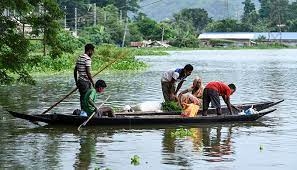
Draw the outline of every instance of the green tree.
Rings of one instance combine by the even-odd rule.
[[[129,24],[129,36],[127,36],[127,40],[128,42],[131,41],[129,42],[134,41],[141,41],[143,40],[143,36],[139,30],[138,26],[132,22],[133,23]]]
[[[259,21],[255,24],[252,26],[252,30],[255,32],[266,32],[270,30],[270,24],[268,19],[259,19]]]
[[[254,25],[258,22],[259,16],[256,10],[255,5],[255,4],[250,1],[252,0],[245,0],[245,1],[241,3],[244,4],[244,11],[242,19],[242,22],[247,24]]]
[[[297,2],[295,1],[296,2],[291,2],[293,3],[289,4],[288,9],[288,18],[289,20],[293,20],[297,18]]]
[[[67,21],[67,27],[74,29],[75,25],[75,7],[77,10],[77,21],[78,27],[86,26],[91,26],[89,22],[88,25],[86,25],[87,20],[88,21],[91,21],[92,15],[93,14],[91,10],[93,10],[94,9],[90,7],[92,7],[88,0],[57,0],[58,3],[60,7],[66,15]],[[65,8],[66,6],[66,10]]]
[[[162,32],[161,34],[162,29],[159,24],[155,21],[151,19],[144,14],[143,13],[139,13],[138,16],[134,17],[134,22],[137,26],[139,30],[139,32],[143,35],[143,39],[150,40],[160,40]]]
[[[208,17],[208,14],[206,10],[199,8],[195,8],[191,9],[184,9],[180,12],[176,14],[174,14],[174,17],[177,22],[182,21],[187,21],[192,23],[194,28],[197,30],[197,33],[200,33],[206,26],[210,21],[211,23],[211,18]]]
[[[22,28],[23,24],[30,25],[34,31],[35,29],[35,34],[43,34],[44,40],[44,44],[51,46],[51,54],[55,57],[61,53],[62,49],[62,45],[57,42],[58,33],[60,26],[57,20],[61,17],[62,14],[56,1],[52,0],[33,0],[29,1],[25,0],[12,1],[8,0],[2,0],[0,7],[0,13],[3,14],[5,10],[15,11],[16,15],[12,16],[0,15],[0,28],[1,32],[0,37],[0,84],[8,83],[12,83],[15,79],[21,82],[30,83],[34,83],[33,79],[25,69],[26,64],[38,61],[32,56],[28,57],[29,51],[29,41],[22,32]]]
[[[96,25],[98,26],[87,27],[82,30],[80,34],[80,37],[84,37],[82,38],[86,41],[84,42],[90,42],[96,45],[104,44],[105,43],[110,44],[114,43],[110,34],[106,31],[104,26],[100,25]]]
[[[263,19],[268,19],[270,27],[270,31],[279,31],[283,25],[287,23],[289,14],[288,12],[289,6],[289,1],[287,0],[260,0],[261,6],[261,7],[259,11],[260,17]]]
[[[100,22],[104,27],[105,31],[109,34],[110,34],[111,42],[114,44],[121,45],[125,26],[124,21],[120,21],[118,18],[119,14],[118,9],[116,6],[112,5],[108,5],[102,8],[105,13],[107,18],[102,21],[104,22]]]
[[[196,30],[191,22],[184,20],[180,20],[172,22],[172,27],[174,31],[173,30],[173,35],[175,35],[176,36],[171,39],[170,38],[170,43],[172,46],[181,47],[198,47],[199,45],[198,38],[197,40],[198,35],[196,31]]]
[[[259,0],[260,4],[259,14],[261,18],[269,18],[271,10],[271,0]]]
[[[230,19],[225,19],[223,20],[215,21],[207,25],[209,26],[206,27],[206,31],[213,32],[248,32],[252,31],[252,28],[247,25],[241,23],[236,20]]]
[[[164,19],[166,20],[160,22],[159,25],[161,26],[159,26],[162,30],[162,32],[164,28],[164,30],[163,40],[171,40],[176,38],[176,33],[172,25],[172,21],[168,19]]]
[[[140,7],[139,8],[138,0],[92,0],[89,2],[98,4],[99,7],[104,7],[108,5],[113,5],[119,9],[119,10],[123,10],[122,11],[123,18],[126,18],[128,12],[137,12]]]
[[[297,19],[293,19],[295,20],[291,20],[287,22],[288,31],[287,29],[287,31],[293,32],[297,32]]]

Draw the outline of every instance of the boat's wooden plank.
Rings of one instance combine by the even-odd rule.
[[[130,125],[153,124],[178,124],[201,123],[210,123],[231,122],[252,121],[256,120],[261,117],[276,110],[275,109],[268,111],[258,113],[260,114],[244,115],[224,115],[218,116],[214,115],[204,116],[200,116],[189,118],[187,118],[175,115],[175,116],[166,115],[152,116],[120,116],[113,118],[104,117],[102,118],[95,118],[91,119],[88,125],[93,125],[97,126],[104,125]],[[27,120],[32,121],[38,121],[50,124],[69,125],[75,125],[75,126],[79,125],[87,119],[87,117],[83,117],[70,115],[60,114],[36,115],[28,115],[11,111],[9,111],[13,116]]]

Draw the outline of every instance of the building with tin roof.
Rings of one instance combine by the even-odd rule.
[[[199,35],[198,39],[203,43],[206,45],[211,46],[213,41],[219,41],[223,44],[231,44],[238,46],[250,46],[256,43],[257,42],[269,43],[274,42],[278,42],[291,46],[296,46],[297,44],[297,32],[211,32],[207,33],[203,33]]]

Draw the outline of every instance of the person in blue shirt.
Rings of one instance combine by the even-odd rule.
[[[172,101],[177,101],[177,93],[182,86],[183,82],[186,81],[186,78],[191,75],[192,71],[193,71],[193,67],[191,64],[187,64],[184,68],[178,68],[174,70],[170,70],[164,73],[161,79],[161,83],[163,95],[165,102]],[[176,88],[176,83],[178,83],[177,87]]]

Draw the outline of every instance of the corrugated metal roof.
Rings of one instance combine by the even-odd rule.
[[[287,40],[297,40],[297,32],[256,32],[212,32],[208,33],[203,33],[199,35],[198,39],[242,39],[253,40],[257,39],[261,36],[263,36],[268,40],[276,40],[280,39]]]
[[[280,32],[282,33],[278,32],[255,32],[257,33],[253,33],[255,34],[254,39],[258,39],[261,35],[262,36],[266,37],[267,40],[276,40],[280,39],[287,40],[297,40],[297,32]]]
[[[198,39],[253,39],[254,35],[253,33],[244,33],[246,32],[238,33],[233,33],[229,32],[227,33],[223,32],[221,33],[203,33],[199,35]]]

